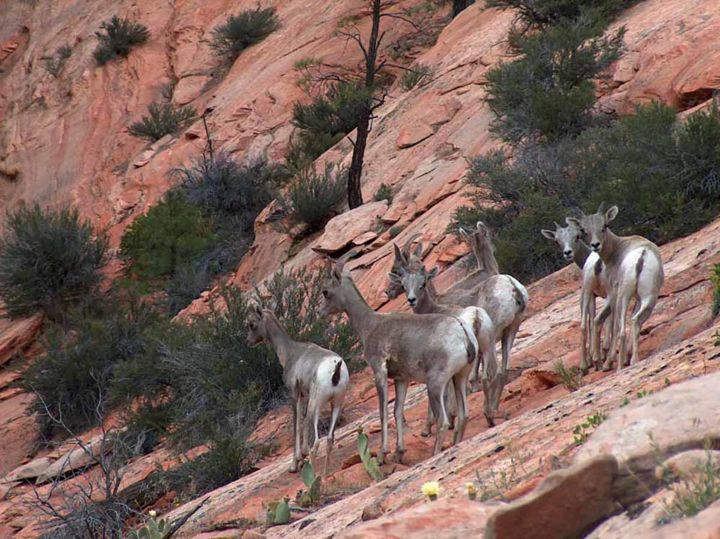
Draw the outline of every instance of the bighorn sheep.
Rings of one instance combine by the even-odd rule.
[[[582,282],[580,308],[581,312],[581,371],[586,375],[592,358],[597,358],[598,354],[593,350],[591,337],[595,334],[594,321],[596,314],[596,297],[607,298],[609,287],[606,268],[598,254],[592,251],[581,239],[582,231],[574,225],[561,226],[555,222],[555,231],[546,229],[540,230],[543,236],[557,243],[561,248],[564,259],[568,261],[572,260],[582,270]],[[612,320],[606,320],[605,339],[607,351],[612,341]],[[602,368],[602,364],[598,361],[595,365],[597,371]]]
[[[349,374],[346,364],[340,356],[313,343],[295,341],[289,336],[272,311],[251,304],[247,315],[248,341],[252,346],[265,342],[274,349],[283,368],[283,380],[292,398],[294,421],[294,452],[293,461],[290,471],[295,472],[302,463],[305,456],[316,451],[319,442],[318,425],[320,410],[324,404],[330,403],[331,411],[331,420],[327,440],[327,449],[324,466],[323,475],[326,473],[333,445],[335,428],[349,383]],[[309,441],[312,426],[314,434],[313,443]]]
[[[484,413],[489,425],[494,425],[493,410],[493,403],[488,400],[491,392],[488,383],[494,379],[497,374],[497,362],[495,348],[495,330],[488,314],[484,309],[478,307],[479,317],[475,335],[479,346],[479,352],[471,373],[470,380],[474,390],[478,389],[479,379],[481,379],[485,390],[485,406]],[[401,269],[396,273],[390,272],[388,275],[392,284],[402,287],[406,292],[411,305],[415,304],[417,299],[428,286],[430,282],[438,273],[437,267],[429,271],[422,266],[417,272],[409,273]],[[464,317],[466,308],[454,305],[447,305],[436,302],[431,296],[427,295],[420,304],[417,313],[422,314],[430,313],[443,314],[458,317]],[[426,427],[422,434],[429,435],[433,416],[429,408]],[[401,258],[402,254],[396,245],[395,252],[396,258]],[[483,368],[482,376],[478,373],[481,360]],[[449,389],[450,395],[453,390]]]
[[[457,416],[453,444],[462,440],[466,422],[466,389],[468,377],[478,352],[478,345],[473,327],[480,321],[480,310],[472,306],[459,317],[434,314],[421,316],[401,313],[380,314],[370,308],[356,287],[349,273],[343,270],[344,262],[338,261],[332,267],[322,291],[325,300],[324,311],[328,314],[343,312],[347,314],[351,325],[362,341],[365,360],[372,368],[379,399],[379,409],[382,428],[382,445],[379,457],[382,462],[389,451],[388,438],[388,377],[394,379],[396,395],[394,413],[397,429],[396,460],[400,462],[405,451],[403,410],[409,381],[426,383],[430,403],[437,420],[437,431],[433,454],[441,452],[444,437],[449,425],[444,402],[444,393],[451,379],[456,393]]]
[[[597,213],[590,215],[583,215],[579,218],[567,217],[566,222],[581,229],[591,247],[600,257],[606,268],[611,297],[595,320],[593,340],[593,350],[599,353],[599,325],[612,313],[614,321],[613,342],[608,359],[608,365],[617,348],[618,338],[620,343],[619,356],[616,363],[619,370],[627,362],[627,353],[625,329],[627,311],[631,298],[636,299],[631,320],[632,348],[631,365],[638,361],[639,338],[642,325],[649,318],[656,303],[664,280],[664,273],[662,261],[658,248],[654,243],[640,236],[617,236],[609,228],[609,224],[618,214],[618,206],[613,206],[603,213],[601,208]]]
[[[489,316],[495,330],[495,340],[501,340],[502,348],[502,363],[493,386],[494,395],[490,395],[491,410],[497,410],[502,390],[509,367],[509,355],[529,300],[529,296],[524,286],[511,276],[502,274],[492,275],[486,278],[488,268],[497,268],[497,261],[478,269],[454,285],[441,296],[437,294],[432,281],[418,278],[416,282],[425,282],[424,286],[411,291],[405,290],[414,313],[431,313],[437,304],[454,305],[464,307],[472,305],[483,308]],[[410,253],[410,245],[416,236],[411,236],[402,249],[396,249],[394,262],[391,271],[397,278],[392,279],[386,291],[388,297],[394,298],[404,291],[401,279],[406,275],[435,275],[426,270],[421,259],[423,247],[419,244],[414,253]],[[476,258],[480,260],[495,256],[490,252],[476,252]],[[483,242],[471,242],[471,247],[475,248],[480,246]],[[482,223],[477,223],[477,231],[486,229]]]

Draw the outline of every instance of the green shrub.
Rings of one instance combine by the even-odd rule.
[[[35,413],[43,434],[50,435],[66,430],[78,432],[95,425],[105,414],[110,404],[111,384],[115,368],[119,364],[154,354],[157,345],[152,334],[161,322],[151,309],[140,304],[124,305],[117,297],[106,301],[110,306],[95,312],[77,313],[72,319],[72,332],[65,327],[52,326],[47,333],[44,348],[48,351],[30,365],[21,382],[22,387],[37,396],[30,409]]]
[[[342,202],[346,195],[347,171],[330,163],[326,163],[324,171],[319,173],[313,168],[308,166],[299,171],[289,188],[288,193],[290,208],[295,217],[309,226],[311,231],[321,228],[329,218],[336,207]]]
[[[130,51],[134,46],[143,44],[148,41],[150,36],[149,32],[145,26],[139,23],[113,16],[112,19],[101,24],[101,31],[96,32],[99,43],[94,52],[94,56],[98,65],[103,65],[113,60],[118,57],[127,57]]]
[[[720,169],[720,113],[715,109],[695,114],[683,124],[678,124],[672,108],[657,103],[638,108],[635,115],[625,117],[611,125],[588,129],[576,138],[565,138],[554,143],[518,147],[511,162],[502,153],[496,152],[473,160],[466,181],[476,187],[473,206],[459,209],[447,230],[454,231],[460,226],[470,226],[480,219],[497,231],[496,254],[501,269],[522,279],[536,278],[556,269],[562,264],[555,245],[541,237],[538,231],[576,210],[595,211],[602,202],[617,204],[621,210],[612,227],[617,234],[640,234],[658,243],[663,243],[696,230],[716,216],[720,194],[716,183]]]
[[[180,179],[182,189],[185,193],[188,201],[201,207],[210,214],[232,214],[241,218],[244,229],[251,228],[257,215],[271,200],[275,188],[285,180],[287,173],[281,166],[271,163],[264,156],[239,163],[226,154],[220,153],[212,159],[204,157],[196,161],[189,167],[182,167],[174,170],[174,175]]]
[[[590,12],[594,12],[594,16],[609,19],[628,7],[637,2],[637,0],[488,0],[486,4],[487,8],[514,9],[519,19],[524,28],[544,28],[548,26],[558,24],[565,20],[571,20],[580,18]]]
[[[417,65],[403,73],[400,83],[402,90],[408,91],[415,87],[431,74],[431,71],[430,67],[423,64],[417,64]]]
[[[160,203],[154,206],[144,215],[137,218],[127,229],[122,237],[120,255],[129,265],[130,273],[136,277],[147,281],[175,275],[180,269],[196,260],[212,246],[215,239],[211,222],[203,214],[200,208],[189,203],[183,193],[171,190]]]
[[[62,71],[66,62],[72,54],[72,50],[68,45],[64,45],[59,47],[52,56],[44,59],[45,68],[53,77],[57,78]]]
[[[295,103],[293,110],[293,116],[292,123],[298,130],[293,140],[288,158],[288,162],[296,168],[301,168],[314,160],[340,141],[344,136],[356,128],[359,117],[373,94],[358,82],[342,82],[334,85],[329,88],[326,94],[316,96],[309,104]]]
[[[5,235],[0,241],[0,294],[8,316],[17,317],[42,312],[52,319],[58,320],[69,306],[86,300],[93,294],[101,279],[99,271],[107,259],[108,240],[104,233],[96,235],[90,223],[81,219],[76,209],[44,210],[36,205],[20,207],[7,213],[5,223]]]
[[[379,187],[374,196],[374,200],[377,201],[387,200],[389,204],[392,203],[393,197],[393,192],[392,188],[384,183],[381,183],[380,187]]]
[[[149,115],[144,117],[139,121],[132,124],[127,130],[132,136],[154,142],[169,134],[176,134],[183,129],[190,125],[196,117],[196,113],[193,107],[187,106],[177,109],[171,103],[162,103],[164,104],[152,103],[148,109]]]
[[[213,29],[211,46],[216,54],[230,61],[234,60],[248,47],[263,40],[279,27],[279,21],[274,8],[261,9],[258,5],[257,9],[244,11],[237,15],[231,16],[221,25]]]
[[[519,58],[492,68],[487,75],[487,92],[486,101],[495,118],[490,129],[506,142],[515,144],[525,141],[555,141],[564,137],[577,135],[590,125],[592,120],[591,112],[595,102],[595,86],[592,80],[618,57],[624,33],[623,29],[609,36],[601,36],[605,26],[605,21],[572,20],[563,22],[544,31],[518,37],[514,46]]]

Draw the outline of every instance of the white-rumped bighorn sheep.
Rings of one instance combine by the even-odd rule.
[[[382,428],[382,446],[378,457],[383,461],[389,451],[388,432],[388,377],[394,380],[396,393],[394,410],[397,432],[396,461],[401,462],[405,451],[403,411],[408,384],[412,381],[425,382],[437,425],[434,454],[441,452],[444,437],[449,425],[443,396],[451,380],[456,394],[457,415],[453,444],[462,440],[467,417],[466,395],[468,378],[478,352],[474,326],[480,319],[480,310],[474,307],[457,317],[438,314],[422,315],[399,313],[384,314],[375,312],[366,302],[355,285],[349,273],[343,270],[344,262],[338,261],[332,265],[322,291],[325,300],[324,311],[328,314],[345,312],[353,329],[362,342],[364,357],[372,369],[379,398],[379,409]]]
[[[581,319],[581,369],[583,374],[587,374],[591,360],[600,356],[593,349],[592,337],[595,333],[594,322],[596,314],[596,297],[607,298],[609,288],[606,269],[598,253],[591,250],[589,246],[582,241],[582,232],[576,225],[568,225],[564,227],[555,222],[555,231],[545,229],[541,230],[542,235],[558,244],[566,261],[573,261],[582,270],[582,283],[580,303]],[[612,319],[605,320],[605,350],[607,351],[612,341]],[[602,367],[601,361],[596,361],[595,367],[599,371]]]
[[[422,261],[422,246],[418,245],[414,252],[410,252],[410,246],[416,235],[409,238],[402,249],[396,249],[394,262],[391,271],[394,276],[385,292],[392,299],[405,291],[409,303],[414,312],[419,314],[432,312],[437,304],[451,305],[463,307],[476,306],[485,310],[490,317],[495,333],[495,341],[500,340],[502,347],[502,362],[492,384],[492,394],[486,397],[486,401],[491,403],[490,410],[494,412],[498,408],[502,390],[505,384],[509,367],[509,358],[512,347],[529,300],[529,296],[525,287],[509,274],[488,274],[497,270],[497,263],[494,258],[486,227],[483,223],[478,223],[473,233],[462,233],[467,240],[477,233],[482,235],[482,241],[470,241],[479,267],[466,277],[456,283],[440,296],[436,291],[432,279],[436,272],[428,272]],[[401,281],[408,275],[418,276],[414,282],[423,282],[424,286],[406,290]],[[429,280],[424,279],[422,275],[430,276]]]
[[[247,315],[248,341],[252,346],[263,342],[267,343],[274,349],[283,368],[283,380],[291,396],[294,419],[294,452],[291,472],[297,471],[305,456],[315,452],[319,443],[318,428],[320,410],[327,402],[331,406],[331,416],[323,474],[326,474],[334,439],[334,432],[349,383],[349,374],[345,362],[338,354],[309,342],[300,342],[292,340],[272,311],[251,304]]]
[[[636,299],[631,320],[632,352],[631,365],[638,361],[639,338],[642,325],[649,318],[656,303],[664,280],[664,273],[662,261],[658,248],[654,243],[640,236],[618,236],[610,230],[609,224],[618,214],[618,206],[613,206],[604,212],[600,211],[591,215],[583,215],[579,218],[567,217],[567,223],[578,227],[593,250],[598,253],[606,269],[611,297],[595,320],[593,340],[593,350],[599,354],[599,327],[608,315],[612,314],[614,322],[613,341],[607,361],[609,365],[619,339],[619,347],[617,362],[618,369],[625,365],[627,360],[627,351],[625,329],[627,312],[631,299]]]

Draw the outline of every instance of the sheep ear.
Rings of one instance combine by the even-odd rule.
[[[487,235],[489,231],[487,227],[482,221],[478,221],[476,224],[476,233],[483,237]]]
[[[541,234],[546,238],[550,240],[555,240],[555,232],[547,229],[541,229]]]
[[[396,273],[392,272],[389,272],[388,275],[390,282],[395,285],[401,285],[402,283],[401,276]]]
[[[394,247],[395,261],[399,263],[402,266],[406,265],[407,263],[401,250],[396,243],[392,246]]]
[[[459,235],[463,237],[466,241],[469,241],[470,239],[470,234],[462,227],[458,227],[458,231]]]
[[[434,278],[438,275],[439,271],[439,267],[435,266],[433,268],[428,271],[426,275],[428,280],[430,280]]]
[[[344,265],[342,262],[336,262],[332,267],[331,274],[333,278],[333,279],[339,283],[341,282],[343,273]]]
[[[581,225],[580,220],[574,217],[566,217],[566,223],[571,226],[577,227],[578,229],[582,229]]]
[[[617,205],[614,205],[608,209],[605,213],[605,219],[608,223],[615,219],[618,213],[619,213],[619,209]]]

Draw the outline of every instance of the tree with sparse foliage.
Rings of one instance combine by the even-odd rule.
[[[101,24],[101,31],[96,32],[99,43],[94,52],[94,56],[99,66],[103,65],[119,57],[127,57],[134,46],[141,45],[148,41],[150,34],[147,28],[143,25],[125,18],[122,19],[114,15],[110,20]]]
[[[0,296],[4,303],[6,314],[12,318],[41,312],[54,320],[60,320],[69,307],[88,299],[93,294],[101,279],[100,270],[107,260],[108,240],[104,233],[96,233],[90,223],[81,219],[76,209],[49,210],[36,205],[22,206],[7,213],[5,224],[5,235],[0,241]]]

